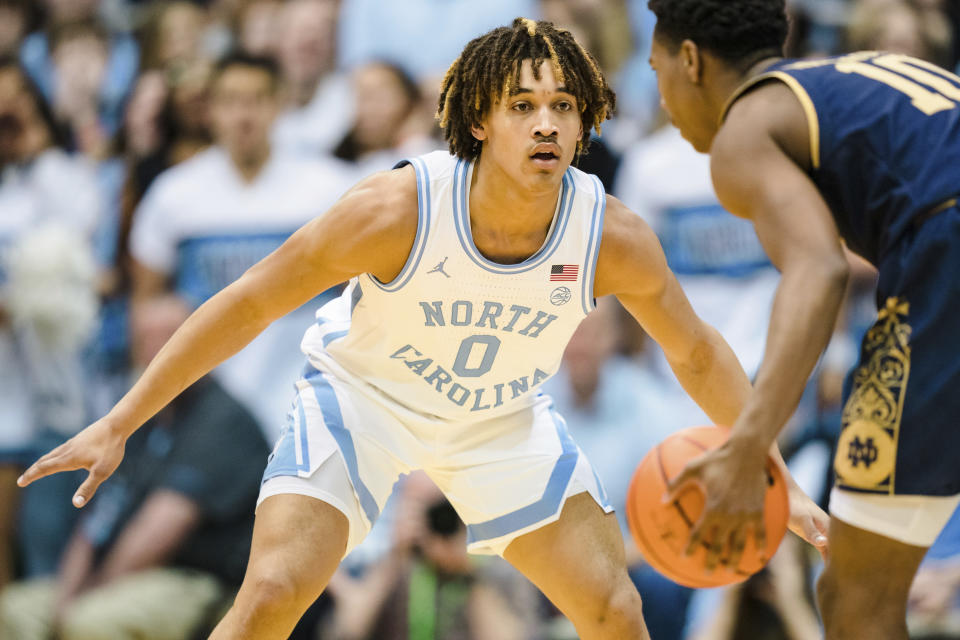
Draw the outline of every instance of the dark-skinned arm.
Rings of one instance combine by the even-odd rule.
[[[608,202],[595,288],[598,295],[613,293],[661,347],[679,383],[717,425],[735,425],[751,395],[751,385],[733,351],[719,333],[696,315],[675,277],[668,267],[659,241],[647,224],[611,196]],[[828,517],[795,483],[784,465],[778,448],[773,441],[767,450],[782,467],[790,490],[790,529],[823,552],[826,545],[825,531]],[[745,546],[747,529],[742,527],[723,540],[731,540],[731,553],[721,556],[721,547],[711,547],[706,561],[711,568],[724,556],[730,564],[736,565]],[[702,531],[710,531],[697,525],[687,548],[693,550],[699,542]],[[756,472],[761,481],[765,476],[762,464]],[[685,480],[671,486],[674,490],[685,484]]]
[[[807,141],[805,117],[787,87],[774,83],[745,98],[740,109],[734,109],[712,148],[712,172],[719,200],[728,210],[751,220],[770,259],[782,274],[774,300],[765,354],[754,383],[754,390],[731,434],[743,451],[766,451],[796,408],[813,368],[830,339],[845,292],[850,269],[830,210],[802,165],[805,160],[791,157],[797,136]]]
[[[799,402],[808,378],[830,338],[846,288],[849,269],[831,213],[805,169],[809,161],[807,122],[801,107],[786,86],[774,83],[758,88],[737,102],[710,149],[714,185],[721,203],[728,211],[751,220],[769,257],[782,274],[774,300],[765,354],[751,392],[738,419],[732,425],[731,437],[722,447],[691,462],[671,485],[672,491],[693,480],[706,488],[706,503],[703,515],[691,534],[690,549],[704,539],[711,541],[711,553],[723,553],[729,541],[743,541],[744,532],[753,529],[758,547],[764,547],[763,504],[766,487],[763,471],[765,455]],[[817,547],[825,554],[827,541]]]

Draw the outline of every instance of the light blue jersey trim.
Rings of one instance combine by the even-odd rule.
[[[396,278],[389,283],[381,283],[373,274],[368,274],[369,280],[382,290],[389,292],[397,291],[407,283],[416,271],[422,258],[427,242],[431,220],[432,209],[430,189],[430,179],[427,167],[421,158],[413,158],[406,161],[414,167],[417,181],[418,207],[418,227],[412,249],[403,268]],[[399,162],[398,167],[404,164]]]
[[[613,507],[609,501],[607,493],[603,484],[595,468],[592,468],[593,475],[598,489],[601,505],[605,512],[613,509]]]
[[[309,472],[310,466],[305,414],[302,401],[298,393],[294,408],[288,415],[288,425],[281,436],[280,441],[275,453],[270,456],[263,476],[262,483],[272,478],[280,476],[299,476],[299,472]],[[299,439],[302,456],[302,461],[299,465],[296,461],[296,445],[295,438]]]
[[[360,281],[355,281],[354,287],[351,293],[351,301],[350,314],[352,319],[352,315],[357,305],[363,297],[363,291],[359,282]]]
[[[556,514],[560,508],[578,460],[579,450],[568,433],[565,422],[561,416],[553,410],[551,405],[550,412],[562,447],[562,451],[552,471],[545,490],[541,498],[535,502],[515,511],[488,521],[467,526],[467,540],[468,544],[500,537],[537,523]]]
[[[360,478],[356,452],[351,434],[344,426],[342,415],[335,392],[321,372],[309,365],[305,368],[304,377],[312,386],[326,426],[338,444],[354,488],[364,512],[371,525],[375,522],[379,514],[379,509],[372,494]]]
[[[606,204],[606,196],[601,181],[595,176],[590,176],[594,183],[594,192],[596,200],[593,212],[590,235],[587,245],[587,252],[584,266],[583,295],[582,301],[584,312],[588,313],[596,307],[596,301],[594,295],[594,288],[597,262],[602,238],[602,233]]]
[[[337,340],[344,337],[349,333],[349,329],[329,333],[325,335],[322,339],[322,343],[324,348],[328,346],[332,341]]]
[[[349,327],[348,329],[337,331],[331,331],[322,337],[322,343],[323,347],[327,347],[330,342],[345,337],[349,332]],[[323,317],[319,317],[315,320],[317,325],[322,328],[327,322],[335,322]]]
[[[554,252],[561,243],[571,212],[576,193],[576,187],[569,170],[563,175],[560,202],[558,209],[558,218],[553,227],[551,236],[539,250],[525,261],[517,264],[502,264],[493,262],[484,257],[475,246],[470,228],[467,198],[467,186],[472,164],[460,159],[457,164],[454,175],[453,198],[455,226],[461,246],[474,263],[487,271],[498,274],[515,274],[529,271],[543,264]]]

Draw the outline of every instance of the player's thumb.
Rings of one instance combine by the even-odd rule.
[[[666,491],[662,498],[663,503],[669,503],[675,500],[678,494],[690,483],[694,480],[696,473],[696,467],[692,466],[688,463],[681,472],[667,482],[667,486]]]
[[[810,516],[803,519],[802,524],[802,537],[809,543],[816,548],[825,560],[828,552],[829,542],[825,530],[817,521],[815,517]]]
[[[74,495],[72,502],[76,508],[81,508],[89,503],[100,485],[104,481],[108,475],[98,471],[95,466],[89,473],[85,481],[83,482]]]

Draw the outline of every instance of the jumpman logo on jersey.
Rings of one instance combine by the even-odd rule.
[[[444,274],[448,278],[452,277],[444,271],[444,265],[448,258],[447,255],[441,262],[437,264],[434,268],[427,272],[428,274],[438,272]]]

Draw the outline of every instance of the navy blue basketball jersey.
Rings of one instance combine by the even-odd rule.
[[[875,264],[918,216],[936,209],[960,194],[960,78],[930,63],[901,55],[876,52],[860,52],[848,55],[807,61],[781,60],[737,89],[728,106],[752,87],[774,78],[790,86],[807,113],[813,170],[811,176],[832,211],[842,237],[850,248]]]

